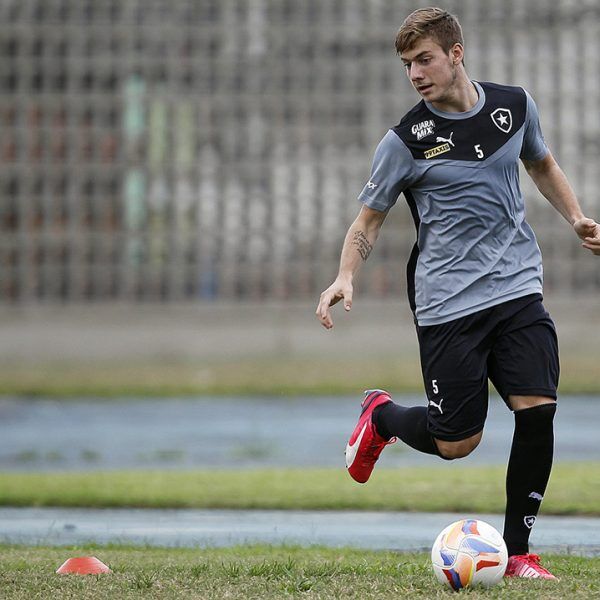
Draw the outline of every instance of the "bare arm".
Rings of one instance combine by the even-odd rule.
[[[539,190],[555,208],[572,226],[577,234],[583,241],[582,246],[596,255],[600,255],[600,225],[590,218],[585,217],[573,190],[570,185],[564,173],[550,152],[543,159],[536,161],[522,160],[525,168]]]
[[[367,260],[377,239],[381,227],[387,214],[367,207],[363,205],[358,216],[348,229],[344,242],[341,254],[339,272],[334,282],[322,293],[316,310],[316,314],[322,325],[327,329],[331,329],[334,325],[329,309],[343,298],[345,311],[349,311],[352,305],[353,287],[353,279],[363,262]]]

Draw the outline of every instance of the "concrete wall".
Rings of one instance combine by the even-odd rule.
[[[334,308],[334,330],[325,331],[314,316],[315,303],[229,303],[190,305],[117,305],[43,306],[3,308],[0,312],[0,363],[34,364],[52,362],[126,361],[243,359],[276,356],[283,358],[320,358],[357,356],[414,356],[417,346],[411,315],[405,300],[376,302],[364,300],[358,295],[351,313],[347,314],[338,306]],[[546,304],[557,324],[563,356],[597,357],[600,366],[600,314],[597,297],[590,296],[574,299],[567,296],[547,297]]]

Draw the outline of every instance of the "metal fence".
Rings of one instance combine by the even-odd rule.
[[[417,3],[391,0],[4,0],[0,1],[0,299],[4,303],[161,300],[280,299],[314,297],[335,276],[343,235],[358,209],[356,197],[368,176],[372,153],[381,136],[417,101],[392,46],[398,25]],[[600,89],[600,6],[596,0],[456,0],[443,5],[460,16],[465,34],[468,72],[476,79],[525,85],[537,100],[547,141],[576,188],[585,211],[599,219]],[[524,178],[529,214],[544,252],[547,290],[600,290],[599,263],[582,251],[569,228]],[[389,216],[375,250],[359,281],[363,293],[380,298],[404,291],[404,266],[415,236],[408,210],[399,203]]]

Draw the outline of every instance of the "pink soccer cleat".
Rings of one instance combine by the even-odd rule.
[[[509,557],[507,567],[505,573],[505,577],[538,578],[550,580],[559,580],[545,568],[540,563],[540,556],[535,554],[525,554],[523,555],[514,555]]]
[[[365,483],[369,478],[377,460],[383,449],[386,445],[396,442],[396,437],[386,440],[378,434],[372,421],[372,413],[375,408],[391,401],[389,394],[382,390],[367,390],[362,405],[361,415],[347,445],[345,453],[347,469],[352,478],[359,483]]]

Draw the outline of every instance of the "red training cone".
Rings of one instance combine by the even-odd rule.
[[[56,572],[58,574],[90,574],[111,573],[110,568],[94,556],[90,557],[78,557],[67,559],[59,568]]]

